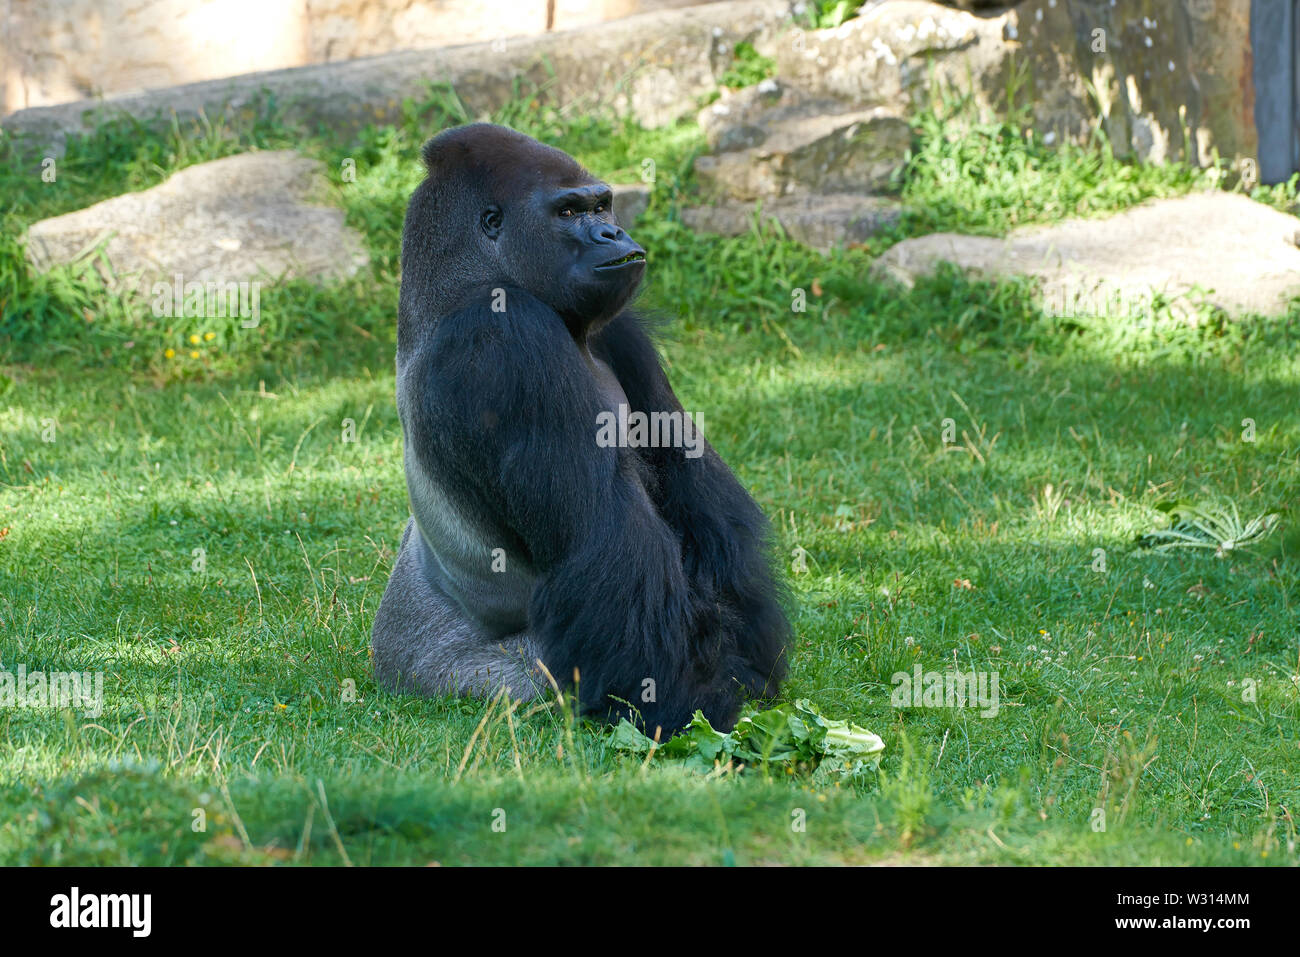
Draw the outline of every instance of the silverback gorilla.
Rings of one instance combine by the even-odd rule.
[[[745,696],[770,697],[784,678],[789,627],[767,556],[767,525],[759,509],[712,448],[699,437],[694,449],[598,442],[598,419],[609,412],[676,413],[692,430],[639,317],[626,309],[645,271],[645,251],[620,228],[611,209],[611,191],[564,153],[502,126],[475,124],[443,131],[422,149],[428,175],[410,199],[404,226],[397,346],[397,405],[404,433],[405,472],[412,514],[372,629],[373,661],[381,687],[424,694],[495,694],[504,684],[516,698],[533,698],[546,687],[538,665],[576,693],[583,712],[610,721],[624,715],[670,735],[700,709],[715,727],[730,729]]]

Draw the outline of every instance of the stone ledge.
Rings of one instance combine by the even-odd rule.
[[[729,67],[736,42],[746,41],[771,50],[777,34],[790,24],[787,0],[729,0],[703,6],[657,11],[581,29],[534,37],[394,53],[342,62],[263,72],[129,95],[20,110],[0,122],[6,132],[30,136],[40,149],[60,148],[67,134],[86,131],[105,118],[124,113],[144,121],[176,113],[182,120],[252,107],[265,92],[275,97],[286,120],[296,124],[349,128],[398,120],[402,99],[423,97],[429,83],[450,82],[473,116],[510,100],[516,78],[545,88],[545,95],[559,104],[585,101],[608,104],[648,126],[661,126],[693,111],[700,96],[715,89],[717,77]]]

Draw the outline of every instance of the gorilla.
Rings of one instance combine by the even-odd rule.
[[[582,712],[602,721],[625,717],[670,734],[688,724],[696,708],[718,729],[731,729],[744,697],[770,698],[784,677],[789,630],[782,589],[768,561],[769,529],[759,508],[695,427],[667,381],[643,319],[627,308],[646,270],[646,252],[617,224],[610,190],[565,153],[508,128],[482,123],[445,130],[422,148],[427,175],[410,199],[403,228],[395,393],[404,436],[404,466],[412,515],[374,622],[371,645],[377,681],[389,691],[491,695],[506,687],[514,698],[535,698],[553,681],[574,692]],[[636,414],[682,426],[677,443],[639,440],[625,426]],[[610,441],[608,425],[617,417],[620,441]]]

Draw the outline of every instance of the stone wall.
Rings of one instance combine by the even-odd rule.
[[[747,41],[775,62],[777,78],[817,100],[829,101],[828,112],[880,107],[905,118],[935,101],[937,87],[966,93],[988,117],[1015,114],[1049,142],[1086,139],[1103,129],[1118,151],[1155,161],[1181,159],[1205,165],[1217,154],[1246,173],[1259,168],[1249,0],[1095,0],[1026,0],[1013,7],[969,12],[921,0],[888,0],[865,6],[863,14],[834,29],[807,31],[791,23],[789,0],[724,0],[714,3],[648,12],[574,30],[401,52],[214,80],[146,93],[22,110],[2,120],[7,130],[35,134],[38,147],[57,147],[64,133],[84,128],[105,112],[123,111],[144,119],[173,112],[183,117],[247,108],[266,91],[274,96],[285,119],[343,127],[396,119],[403,97],[424,97],[430,80],[451,83],[473,116],[490,111],[531,83],[553,101],[582,108],[608,106],[652,127],[693,113],[731,65],[738,42]],[[555,0],[551,24],[564,23],[570,0]],[[611,15],[615,8],[589,0],[591,17]],[[365,0],[306,0],[341,5]],[[364,50],[354,36],[349,51]]]
[[[1075,0],[1026,4],[1017,10],[1018,37],[1031,73],[1037,127],[1081,139],[1099,122],[1117,148],[1156,162],[1175,158],[1206,166],[1216,149],[1225,159],[1257,157],[1258,138],[1255,131],[1249,0]]]
[[[724,0],[714,3],[636,15],[588,28],[484,43],[410,51],[220,79],[94,101],[81,101],[20,110],[0,121],[10,133],[25,135],[37,150],[60,150],[65,134],[90,129],[107,117],[124,112],[145,122],[167,122],[173,113],[183,121],[251,110],[266,95],[273,96],[285,122],[349,129],[400,119],[402,98],[426,98],[430,82],[450,83],[473,117],[492,111],[515,95],[517,86],[545,90],[544,96],[553,102],[624,112],[647,126],[661,126],[695,110],[701,97],[717,89],[718,77],[732,65],[736,44],[747,40],[763,51],[774,50],[778,34],[789,27],[788,0]]]
[[[1100,127],[1118,152],[1157,162],[1180,159],[1207,166],[1216,150],[1223,159],[1254,162],[1259,144],[1255,126],[1249,0],[1032,0],[975,15],[921,0],[885,0],[834,30],[789,33],[777,48],[778,74],[811,92],[908,113],[933,101],[936,87],[964,91],[987,116],[1006,116],[1013,106],[1027,108],[1030,125],[1050,141],[1086,140]]]
[[[24,108],[174,86],[255,72],[338,61],[403,50],[535,35],[604,21],[646,11],[686,5],[693,0],[8,0],[0,5],[0,116]]]

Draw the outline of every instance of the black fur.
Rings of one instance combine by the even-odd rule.
[[[597,416],[625,399],[632,410],[682,412],[640,318],[625,308],[642,278],[640,262],[610,266],[608,261],[640,249],[599,204],[608,191],[565,154],[510,130],[480,123],[442,133],[424,147],[429,176],[411,198],[404,231],[398,346],[398,398],[407,446],[407,475],[415,519],[383,600],[374,628],[375,664],[381,684],[419,691],[490,691],[503,682],[523,697],[538,692],[532,654],[564,685],[579,674],[579,700],[587,713],[614,719],[631,704],[649,729],[677,730],[700,708],[716,727],[731,728],[743,696],[770,696],[784,677],[789,628],[767,557],[767,525],[759,509],[710,446],[696,459],[677,448],[605,448],[596,443]],[[556,195],[576,188],[579,200],[569,216],[557,212]],[[493,548],[505,551],[507,573],[490,575]],[[644,700],[645,679],[654,680],[655,701]]]

